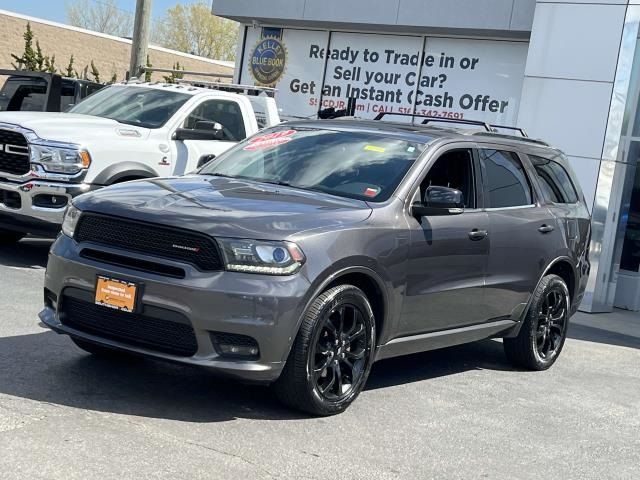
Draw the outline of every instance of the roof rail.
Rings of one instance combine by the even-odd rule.
[[[528,136],[524,129],[520,127],[507,126],[501,125],[491,124],[490,126],[494,128],[495,129],[502,129],[515,131],[519,132],[522,136],[523,137],[528,138]]]
[[[250,85],[246,85],[207,81],[197,80],[191,80],[177,79],[175,83],[189,85],[197,87],[236,93],[253,96],[258,96],[263,93],[272,98],[278,90],[270,87],[263,87]]]
[[[460,119],[454,119],[437,117],[419,114],[386,112],[380,112],[375,118],[375,120],[382,120],[385,116],[389,115],[424,119],[425,120],[421,123],[426,125],[430,122],[436,122],[449,123],[473,125],[483,127],[488,132],[492,132],[494,131],[488,123],[480,121]]]
[[[495,138],[502,138],[512,140],[516,139],[519,141],[549,147],[552,145],[542,140],[533,138],[527,136],[521,137],[504,133],[496,132],[473,132],[472,135],[485,136]]]
[[[486,132],[499,134],[498,129],[509,130],[518,132],[524,138],[529,138],[524,129],[520,127],[509,126],[494,124],[490,124],[486,122],[473,120],[444,118],[418,114],[386,112],[380,112],[375,118],[375,120],[381,120],[387,115],[402,116],[414,118],[422,118],[426,119],[421,124],[427,124],[430,122],[436,122],[451,123],[473,125],[480,126],[484,128]],[[483,134],[485,132],[478,132],[479,134]]]

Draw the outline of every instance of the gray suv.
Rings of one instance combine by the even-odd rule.
[[[469,121],[471,128],[453,128],[426,117],[427,124],[354,120],[292,122],[262,131],[205,165],[197,174],[178,178],[157,178],[121,184],[77,197],[67,211],[62,233],[52,246],[47,268],[41,320],[54,331],[67,334],[81,348],[93,354],[110,355],[128,352],[205,367],[247,381],[273,384],[277,395],[287,404],[313,414],[326,415],[343,412],[362,390],[374,361],[489,338],[502,337],[507,358],[520,367],[542,371],[554,364],[564,345],[569,319],[581,302],[589,270],[590,217],[579,187],[563,153],[538,140],[498,133],[493,126]]]

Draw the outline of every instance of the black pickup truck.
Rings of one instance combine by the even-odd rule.
[[[60,112],[77,103],[87,96],[102,88],[104,85],[85,80],[63,77],[57,74],[39,72],[8,70],[0,70],[0,111],[33,111]]]

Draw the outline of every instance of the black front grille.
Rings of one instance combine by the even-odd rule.
[[[222,264],[216,243],[211,237],[195,232],[135,221],[92,213],[86,213],[81,216],[74,238],[79,242],[89,241],[110,247],[123,249],[160,257],[189,263],[204,271],[222,270]]]
[[[9,130],[0,129],[0,176],[4,173],[9,173],[15,175],[23,175],[30,171],[30,163],[28,145],[26,138],[20,133]]]
[[[193,356],[197,351],[197,343],[194,331],[186,319],[180,323],[136,313],[127,313],[68,296],[63,296],[61,307],[61,321],[63,325],[88,334],[134,346],[172,355],[187,357]]]

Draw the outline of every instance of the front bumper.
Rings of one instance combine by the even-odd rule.
[[[21,183],[12,182],[1,180],[0,185],[0,227],[34,234],[55,235],[60,229],[66,207],[73,197],[89,191],[90,185],[82,183],[69,183],[41,180],[32,180]]]
[[[164,263],[178,265],[186,271],[186,278],[177,279],[98,262],[81,257],[80,252],[86,245],[80,245],[65,235],[60,235],[52,247],[45,277],[45,291],[54,295],[57,300],[54,305],[49,304],[40,314],[41,321],[54,331],[147,356],[210,368],[220,373],[253,382],[271,383],[279,377],[296,334],[302,312],[306,304],[310,283],[301,275],[286,277],[272,277],[223,271],[206,273],[181,263],[162,259]],[[180,357],[78,331],[64,324],[65,309],[64,304],[65,292],[81,291],[94,295],[97,274],[138,283],[143,286],[138,301],[144,310],[165,309],[187,318],[194,331],[197,342],[197,352],[191,357]],[[258,360],[249,360],[228,358],[218,353],[210,337],[210,332],[221,332],[252,337],[259,344],[260,354]],[[126,251],[126,256],[146,258]]]

